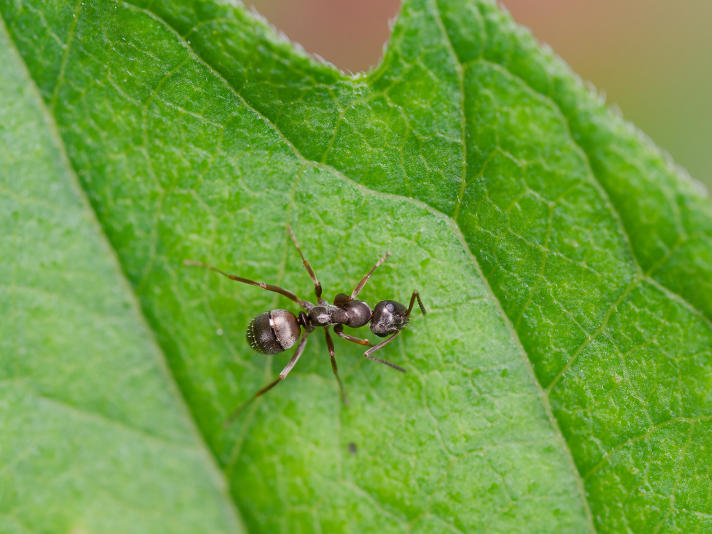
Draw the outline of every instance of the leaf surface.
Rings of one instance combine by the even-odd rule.
[[[15,337],[6,371],[8,383],[17,383],[17,363],[60,369],[46,380],[63,400],[80,384],[96,394],[78,398],[126,422],[186,442],[204,464],[193,466],[210,491],[181,483],[181,472],[168,475],[139,449],[117,447],[155,483],[142,501],[123,504],[137,514],[154,500],[230,529],[238,529],[231,505],[253,531],[481,531],[692,531],[712,528],[709,436],[712,429],[711,216],[708,198],[637,132],[608,110],[562,64],[489,2],[406,0],[381,67],[366,76],[349,77],[300,53],[239,7],[219,2],[0,4],[0,14],[32,80],[31,84],[16,61],[17,86],[36,84],[44,102],[31,100],[49,166],[65,149],[69,162],[48,173],[35,157],[27,161],[38,184],[61,183],[75,201],[62,204],[63,213],[80,213],[74,172],[97,217],[84,214],[64,237],[15,231],[65,258],[56,268],[68,277],[80,257],[93,274],[99,261],[108,277],[81,283],[93,310],[118,298],[123,318],[112,338],[122,351],[104,345],[102,317],[78,319],[70,314],[73,284],[57,285],[57,305],[44,313],[88,329],[70,337],[83,349],[72,352],[81,361],[110,358],[104,366],[81,367],[81,378],[57,340],[72,329],[47,323],[48,338]],[[329,296],[349,290],[387,248],[394,254],[367,284],[362,296],[369,302],[391,297],[403,301],[418,288],[430,313],[426,322],[416,315],[409,329],[380,355],[408,368],[407,376],[362,358],[359,347],[337,342],[337,359],[352,404],[342,408],[320,331],[310,337],[305,355],[288,379],[224,432],[225,416],[286,364],[286,354],[267,359],[249,351],[242,332],[255,314],[291,302],[182,265],[184,259],[204,260],[242,276],[278,283],[308,297],[311,284],[283,229],[290,222]],[[72,464],[77,481],[86,481],[91,463],[70,451],[52,469]],[[196,437],[184,411],[164,412],[175,400],[174,379],[203,438]],[[204,440],[230,486],[228,503],[200,443]],[[13,169],[6,180],[30,198],[32,182]],[[35,516],[50,525],[56,514],[77,518],[70,505]],[[10,331],[26,324],[13,291]],[[132,288],[125,287],[100,233],[104,232]],[[135,520],[136,531],[150,531],[165,513]],[[38,212],[24,204],[14,217],[35,226]],[[6,449],[15,455],[33,435],[24,429]],[[165,492],[172,487],[192,490],[182,507]],[[20,259],[10,264],[9,280],[29,271]],[[80,504],[94,486],[88,483],[74,492]],[[32,470],[15,487],[29,491]],[[38,419],[38,432],[50,436],[45,417]],[[137,317],[133,294],[151,331]],[[121,515],[110,528],[126,532]],[[26,286],[48,282],[30,274]],[[3,155],[30,153],[21,145]],[[131,376],[130,389],[121,389],[122,376]],[[16,406],[11,388],[3,399]],[[164,357],[171,375],[159,368]]]
[[[4,533],[49,532],[201,532],[231,533],[243,531],[224,480],[185,407],[161,353],[143,319],[132,293],[67,161],[51,118],[7,35],[4,25],[0,25],[0,223],[0,277],[0,310],[3,318],[0,330],[0,531]]]

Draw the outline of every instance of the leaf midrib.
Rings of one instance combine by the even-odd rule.
[[[575,465],[567,442],[563,436],[543,389],[534,372],[532,362],[522,345],[517,330],[502,307],[480,267],[474,252],[467,243],[457,221],[457,211],[451,216],[420,200],[370,189],[337,169],[325,163],[311,160],[301,153],[287,136],[269,119],[252,106],[229,81],[196,51],[174,27],[156,13],[125,0],[120,1],[124,6],[144,13],[171,31],[189,53],[210,70],[250,110],[261,119],[288,145],[295,155],[308,164],[327,169],[370,194],[403,200],[425,209],[446,221],[453,230],[469,255],[474,266],[503,317],[540,393],[546,411],[554,430],[564,446],[582,495],[582,499],[591,529],[595,530],[581,475]],[[63,140],[57,128],[52,110],[48,109],[15,44],[11,34],[7,32],[11,43],[22,63],[35,92],[43,103],[43,111],[63,159],[70,170],[77,189],[90,210],[102,237],[112,251],[124,284],[133,301],[157,351],[161,355],[160,364],[187,413],[201,449],[210,460],[210,464],[215,470],[221,492],[230,504],[232,513],[242,523],[232,492],[226,491],[229,486],[213,452],[196,422],[191,407],[186,403],[184,394],[167,363],[166,355],[158,342],[136,294],[128,279],[122,263],[106,234],[93,206],[79,180],[76,171],[67,155]],[[683,297],[644,271],[636,255],[627,229],[604,184],[596,174],[591,164],[589,155],[572,134],[571,121],[556,100],[538,91],[523,78],[502,65],[480,57],[479,60],[504,70],[539,97],[552,104],[566,124],[569,137],[585,159],[592,180],[613,215],[630,251],[634,266],[643,280],[647,281],[664,290],[668,297],[677,301],[703,320],[712,331],[712,323],[708,317]],[[457,67],[460,89],[460,99],[464,102],[463,69],[468,65],[462,63],[450,41],[450,37],[442,22],[440,11],[434,0],[430,0],[438,16],[439,26]],[[467,185],[466,145],[463,134],[463,157],[464,161],[462,193]],[[464,133],[467,128],[463,102],[461,120]],[[71,31],[65,50],[65,59],[73,36]],[[61,69],[56,85],[61,83]],[[480,4],[477,11],[482,15]],[[5,27],[4,19],[0,17]]]
[[[437,0],[430,0],[431,6],[437,16],[438,25],[444,40],[447,44],[450,55],[456,66],[459,86],[460,100],[461,130],[463,153],[463,161],[462,182],[452,220],[458,228],[460,236],[468,251],[476,268],[483,280],[487,290],[496,304],[519,351],[532,380],[537,386],[538,393],[557,440],[561,443],[567,462],[572,473],[582,502],[587,522],[591,532],[597,532],[585,490],[584,481],[576,466],[570,449],[561,430],[558,419],[554,416],[547,393],[537,378],[531,359],[521,343],[519,333],[513,321],[505,312],[502,304],[492,289],[489,280],[481,269],[474,253],[466,242],[457,222],[460,209],[468,183],[467,142],[468,125],[466,115],[466,100],[464,92],[464,72],[467,67],[461,60],[453,44],[442,19],[442,15]],[[547,255],[543,255],[542,264],[546,262]],[[534,287],[529,295],[533,294]]]
[[[136,5],[126,0],[121,0],[121,4],[144,13],[165,27],[176,36],[185,49],[212,72],[244,105],[258,117],[284,141],[295,155],[304,162],[330,171],[369,194],[406,201],[424,209],[441,218],[450,226],[470,257],[475,269],[483,281],[492,301],[497,307],[516,345],[541,399],[547,416],[558,441],[560,442],[580,494],[583,507],[591,532],[596,532],[588,500],[586,496],[583,480],[576,466],[567,443],[561,431],[558,421],[554,415],[545,392],[536,377],[531,360],[521,343],[518,333],[491,287],[488,279],[484,274],[474,253],[468,244],[457,222],[453,217],[418,199],[374,190],[367,187],[336,168],[322,161],[314,161],[305,156],[288,137],[267,117],[251,105],[235,86],[192,47],[176,28],[157,13]],[[467,123],[464,114],[464,94],[463,65],[457,56],[444,26],[441,21],[440,28],[443,34],[443,40],[448,43],[450,51],[457,66],[460,89],[461,109],[462,114],[461,121],[463,133],[466,133]],[[463,141],[463,193],[467,183],[466,147]],[[441,20],[440,11],[434,0],[430,0],[432,9],[438,14],[438,20]]]
[[[70,187],[74,187],[80,202],[87,207],[88,216],[93,222],[98,234],[99,239],[103,241],[110,253],[117,272],[117,278],[136,313],[136,317],[145,329],[148,340],[157,356],[158,369],[165,375],[169,390],[173,390],[178,407],[185,412],[188,427],[195,440],[195,450],[199,451],[205,458],[218,491],[226,503],[228,512],[232,517],[234,525],[239,525],[241,530],[247,532],[243,520],[229,491],[229,486],[223,472],[219,468],[219,464],[216,457],[208,446],[205,437],[199,428],[182,390],[177,382],[169,365],[162,346],[158,343],[153,329],[145,316],[143,308],[128,278],[123,265],[101,222],[98,217],[94,206],[78,178],[77,172],[67,153],[64,141],[55,120],[54,114],[47,104],[12,36],[4,17],[0,11],[0,24],[7,37],[28,82],[49,129],[50,138],[54,139],[57,152],[71,179]],[[63,59],[63,64],[69,52],[69,48],[74,32],[70,32]],[[125,425],[124,423],[111,420],[114,424]],[[61,70],[56,83],[60,84]],[[73,410],[77,408],[62,403]],[[80,13],[75,9],[76,19]],[[62,402],[56,399],[47,399],[56,402]],[[148,434],[140,434],[150,438]]]
[[[176,28],[161,16],[147,9],[137,6],[126,0],[121,1],[145,12],[174,33],[187,49],[219,78],[231,92],[286,142],[295,155],[306,162],[331,171],[367,192],[408,201],[441,217],[452,227],[486,286],[492,300],[496,304],[510,331],[513,339],[517,345],[534,382],[541,393],[542,402],[553,429],[562,444],[578,487],[591,531],[596,531],[585,489],[585,483],[573,459],[568,443],[562,434],[558,419],[554,416],[548,399],[549,389],[545,390],[534,372],[532,361],[521,343],[518,330],[514,326],[510,317],[505,313],[500,301],[493,291],[487,278],[480,267],[475,254],[465,239],[456,218],[460,203],[456,204],[455,214],[450,215],[427,203],[417,199],[370,189],[338,169],[322,161],[313,160],[305,156],[290,139],[271,119],[255,108],[227,78],[210,64],[200,53],[190,45]],[[712,332],[712,321],[700,310],[678,293],[650,275],[652,271],[644,270],[635,252],[629,232],[603,181],[596,174],[587,151],[574,137],[570,118],[555,99],[537,90],[525,79],[505,66],[482,57],[463,63],[457,54],[442,20],[440,9],[435,0],[428,0],[438,19],[438,24],[456,67],[460,91],[462,131],[466,133],[467,122],[464,116],[464,69],[478,61],[502,70],[517,80],[529,91],[550,105],[566,126],[568,137],[585,161],[591,183],[601,196],[624,239],[632,261],[637,283],[647,282],[661,289],[670,298],[678,302],[704,321]],[[468,173],[466,161],[466,146],[463,134],[463,173],[462,194],[468,185]],[[382,65],[370,73],[369,77],[376,77],[382,74]],[[605,324],[603,319],[594,332],[598,332]],[[478,14],[483,18],[482,7],[477,3]],[[317,64],[319,68],[332,69],[329,65]],[[611,313],[616,310],[615,304],[606,312]]]

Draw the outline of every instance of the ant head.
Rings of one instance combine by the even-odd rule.
[[[390,300],[385,300],[379,302],[375,307],[371,319],[370,328],[373,333],[380,337],[385,337],[402,329],[408,322],[407,308],[400,303]]]
[[[250,323],[247,330],[247,339],[252,349],[265,354],[274,354],[282,352],[293,346],[296,342],[301,332],[300,327],[294,314],[286,310],[277,309],[269,312],[265,312],[257,316]]]

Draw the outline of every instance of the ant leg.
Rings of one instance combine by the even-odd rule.
[[[278,293],[286,297],[299,304],[304,309],[308,311],[310,308],[309,303],[299,298],[293,293],[278,286],[255,281],[227,273],[217,268],[200,262],[189,260],[184,260],[183,264],[187,266],[192,266],[199,267],[216,272],[232,280],[259,287],[266,290]]]
[[[355,343],[371,347],[373,346],[371,342],[367,340],[351,336],[343,332],[343,326],[339,324],[334,326],[334,330],[337,335],[343,339]]]
[[[417,301],[423,315],[426,315],[426,311],[421,300],[418,290],[414,290],[411,296],[409,306],[405,315],[407,318],[410,314],[414,305],[414,302],[417,298]]]
[[[350,300],[354,300],[357,295],[365,285],[368,280],[374,271],[390,256],[390,252],[386,252],[376,263],[357,285],[350,296]]]
[[[373,346],[364,353],[365,357],[379,362],[389,366],[397,370],[405,373],[407,371],[405,369],[390,362],[373,356],[371,354],[376,351],[382,348],[393,340],[402,331],[398,331],[390,337],[384,341],[374,346]]]
[[[249,399],[234,410],[233,411],[224,422],[223,427],[229,426],[246,407],[253,401],[270,390],[287,377],[303,353],[309,333],[303,333],[294,355],[280,373],[277,378],[259,390]]]
[[[342,398],[344,405],[348,405],[348,402],[342,382],[338,374],[338,369],[334,354],[335,354],[334,345],[331,336],[330,336],[328,328],[325,328],[324,330],[329,354],[331,359],[332,370],[338,382]]]
[[[326,303],[322,298],[322,289],[321,285],[316,276],[314,271],[309,263],[305,258],[289,225],[287,225],[287,230],[302,260],[304,265],[307,270],[309,275],[314,283],[316,297],[320,304]]]

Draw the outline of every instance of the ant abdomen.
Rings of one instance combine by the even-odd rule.
[[[252,349],[265,354],[276,354],[291,348],[296,342],[300,334],[300,327],[294,314],[286,310],[278,309],[260,314],[251,321],[247,330],[247,340]]]

